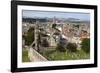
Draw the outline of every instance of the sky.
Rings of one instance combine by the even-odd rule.
[[[27,17],[31,18],[38,17],[45,18],[43,17],[54,18],[52,17],[61,18],[74,18],[82,20],[90,20],[90,14],[88,13],[83,13],[69,12],[61,12],[47,11],[41,11],[27,10],[23,10],[22,13],[22,17]]]

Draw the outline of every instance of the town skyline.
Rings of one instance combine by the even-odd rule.
[[[90,21],[90,14],[88,13],[84,13],[70,12],[61,12],[47,11],[41,11],[27,10],[23,10],[22,13],[22,18],[53,18],[54,17],[59,18],[63,18],[67,19],[71,18],[77,20],[86,21]]]

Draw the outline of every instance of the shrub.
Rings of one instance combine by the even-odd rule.
[[[68,43],[66,48],[70,51],[72,52],[76,52],[77,50],[77,45],[74,43]]]
[[[90,39],[86,38],[84,40],[83,38],[81,45],[82,45],[81,48],[87,53],[91,52],[90,51]]]
[[[66,50],[63,45],[59,44],[57,44],[56,50],[60,51],[61,52],[66,52]]]

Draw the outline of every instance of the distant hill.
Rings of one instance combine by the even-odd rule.
[[[35,23],[36,21],[43,22],[47,22],[47,19],[43,18],[22,18],[23,23],[24,22]]]
[[[37,17],[32,18],[24,17],[22,19],[23,22],[35,23],[36,21],[43,22],[52,22],[53,20],[53,18],[43,17],[45,18]],[[67,22],[74,23],[86,23],[90,24],[90,21],[86,20],[82,20],[74,18],[56,18],[57,21]]]

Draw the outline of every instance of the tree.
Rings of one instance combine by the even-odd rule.
[[[25,39],[25,44],[27,45],[31,45],[31,44],[34,40],[34,28],[32,26],[28,31],[26,36]]]
[[[57,24],[52,24],[52,28],[56,28]]]
[[[48,47],[49,45],[48,41],[46,40],[48,39],[43,39],[41,45],[44,47]]]
[[[79,24],[73,26],[77,27],[79,30]]]
[[[77,50],[77,45],[74,43],[68,43],[66,48],[70,51],[72,52],[76,52]]]
[[[57,44],[56,50],[60,51],[61,52],[66,52],[66,50],[63,45],[59,44]]]
[[[83,38],[81,45],[82,45],[81,48],[87,53],[91,52],[90,51],[90,39],[86,38],[84,40]]]
[[[61,52],[66,52],[66,45],[68,44],[68,40],[64,38],[63,39],[61,35],[57,45],[56,49],[60,51]]]

